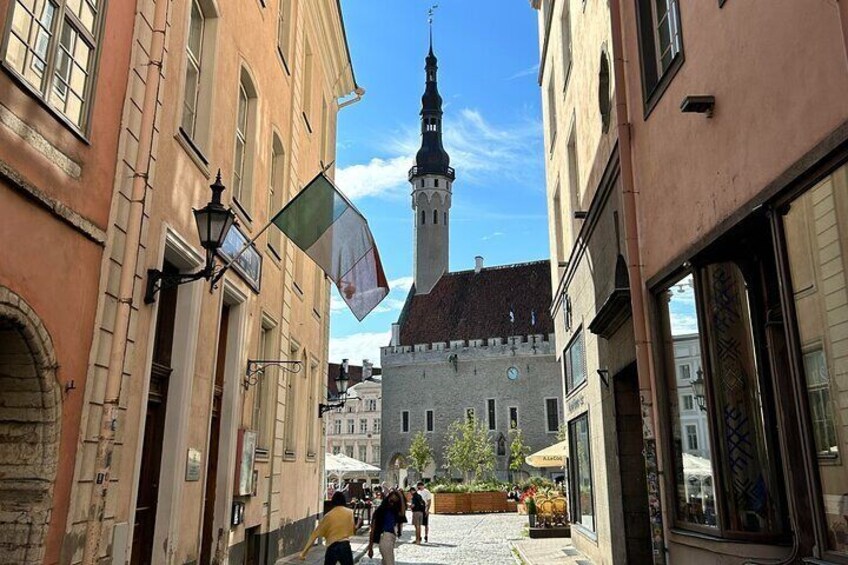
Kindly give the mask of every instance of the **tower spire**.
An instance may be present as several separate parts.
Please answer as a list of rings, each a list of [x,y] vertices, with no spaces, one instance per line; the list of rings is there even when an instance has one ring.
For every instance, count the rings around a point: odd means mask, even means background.
[[[428,12],[429,34],[429,55],[433,56],[433,18],[435,11],[439,6],[438,4],[434,4],[429,8]]]

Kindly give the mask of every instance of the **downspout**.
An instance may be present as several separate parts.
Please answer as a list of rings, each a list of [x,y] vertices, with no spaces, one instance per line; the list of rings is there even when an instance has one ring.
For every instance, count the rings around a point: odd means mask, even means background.
[[[610,0],[617,128],[622,186],[622,204],[624,216],[624,229],[631,297],[631,305],[643,428],[643,435],[648,483],[649,511],[654,564],[661,564],[666,562],[665,550],[667,537],[662,512],[665,495],[663,453],[657,446],[662,443],[659,433],[659,408],[656,378],[651,359],[652,344],[646,315],[647,305],[645,300],[641,256],[639,240],[636,194],[632,160],[629,116],[628,112],[620,0]],[[656,543],[657,534],[662,534],[662,545]],[[656,484],[651,484],[651,475],[656,476]]]
[[[139,147],[134,167],[127,236],[123,252],[117,304],[113,324],[114,330],[111,345],[102,416],[96,454],[96,470],[87,519],[86,538],[82,562],[87,565],[98,564],[103,532],[105,508],[111,477],[113,454],[123,377],[123,371],[127,357],[127,340],[132,312],[134,284],[140,256],[140,247],[146,199],[149,185],[154,131],[164,59],[165,36],[168,22],[170,0],[156,0],[152,29],[152,34],[141,117]]]

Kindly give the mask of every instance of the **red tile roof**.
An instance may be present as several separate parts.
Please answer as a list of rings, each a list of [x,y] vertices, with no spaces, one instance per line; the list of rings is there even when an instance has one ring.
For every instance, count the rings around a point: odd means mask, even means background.
[[[328,363],[328,369],[327,380],[328,398],[337,398],[338,392],[335,380],[338,376],[341,365],[336,363]],[[362,382],[362,366],[357,366],[348,364],[348,371],[349,381],[348,388]],[[381,375],[381,369],[378,367],[372,367],[372,376],[376,376]]]
[[[400,317],[400,345],[408,345],[524,335],[553,333],[554,329],[549,310],[551,299],[550,263],[546,260],[520,264],[483,268],[479,274],[472,270],[445,274],[428,295],[414,295],[415,289],[411,290]],[[510,319],[510,309],[514,315],[514,323]],[[535,312],[535,326],[531,323]]]

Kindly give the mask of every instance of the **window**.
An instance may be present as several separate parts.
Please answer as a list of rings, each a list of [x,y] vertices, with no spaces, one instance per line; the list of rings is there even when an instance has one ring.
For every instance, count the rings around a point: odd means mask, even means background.
[[[421,212],[421,225],[425,225],[426,221],[426,213],[423,209]]]
[[[698,440],[697,425],[686,425],[686,431],[688,452],[695,452],[699,450],[698,444]]]
[[[684,365],[678,365],[678,378],[682,381],[691,381],[691,370],[690,365],[686,364]],[[680,383],[683,384],[685,383]]]
[[[580,199],[581,195],[578,160],[577,145],[576,120],[572,125],[569,135],[567,145],[569,202],[571,203],[570,210],[581,210]],[[572,217],[572,233],[579,233],[579,226],[575,223],[579,221]]]
[[[572,339],[565,352],[563,358],[565,365],[566,389],[567,393],[570,393],[587,380],[586,369],[584,359],[584,339],[581,327]]]
[[[548,125],[549,135],[549,151],[553,153],[555,145],[557,129],[557,114],[556,101],[557,91],[555,83],[555,75],[552,71],[548,84],[547,93]]]
[[[487,399],[487,416],[488,430],[496,430],[496,399]]]
[[[731,262],[719,262],[706,265],[693,274],[688,274],[666,287],[659,299],[662,342],[666,358],[666,385],[669,389],[671,428],[672,462],[676,479],[676,520],[689,529],[718,532],[731,537],[744,537],[745,533],[778,534],[784,531],[785,514],[782,508],[782,483],[778,478],[778,455],[768,430],[774,428],[769,410],[763,404],[757,334],[748,285],[739,266]],[[679,388],[691,384],[680,379],[681,365],[674,360],[675,344],[692,340],[694,335],[703,345],[704,361],[691,349],[687,355],[690,365],[703,367],[703,378],[709,391],[706,400],[706,425],[699,431],[690,416],[683,417],[676,400],[680,397]],[[715,437],[711,437],[710,430],[716,430]],[[712,441],[713,449],[705,449]],[[717,508],[716,497],[722,501]]]
[[[364,418],[359,420],[359,433],[362,434],[367,434],[368,430],[368,423],[367,419],[364,419]]]
[[[297,403],[300,375],[288,372],[287,377],[285,416],[285,456],[290,457],[295,455],[296,441],[295,425],[297,418]],[[292,339],[290,347],[290,358],[294,360],[299,360],[303,361],[300,351],[300,346]]]
[[[277,47],[279,53],[286,65],[289,58],[292,29],[292,0],[280,0],[278,14]]]
[[[367,399],[366,402],[366,411],[368,411],[372,412],[377,410],[377,403],[376,399]]]
[[[313,130],[310,124],[310,117],[312,113],[314,72],[313,63],[314,56],[309,41],[305,40],[304,46],[303,65],[303,80],[301,92],[302,96],[301,105],[304,119],[306,120],[307,126],[310,132]]]
[[[662,79],[682,53],[678,0],[637,0],[640,48],[642,60],[643,86],[647,107],[649,98],[653,95]]]
[[[569,7],[570,1],[562,1],[561,28],[562,54],[562,70],[564,79],[563,90],[567,87],[569,80],[572,63],[571,19]]]
[[[321,314],[324,297],[325,281],[325,275],[321,267],[316,265],[313,277],[313,310],[319,315]]]
[[[409,411],[402,411],[401,416],[401,433],[409,433]]]
[[[448,222],[448,212],[446,211],[444,212],[443,213],[443,221],[446,226]]]
[[[439,186],[439,179],[434,179],[434,187],[438,188]]]
[[[559,431],[559,419],[558,398],[545,398],[546,428],[548,433],[555,433]]]
[[[276,133],[272,140],[272,149],[268,201],[268,220],[282,209],[284,200],[285,174],[285,152],[282,143]],[[281,230],[272,228],[268,230],[268,237],[267,244],[277,258],[282,258],[282,247]]]
[[[381,459],[381,446],[375,443],[372,447],[372,459],[374,464],[379,466]]]
[[[563,213],[560,192],[560,187],[558,182],[553,198],[551,214],[554,220],[554,232],[553,253],[557,260],[559,265],[565,261],[565,246],[563,236],[563,226],[562,217]]]
[[[510,429],[515,429],[519,427],[518,407],[509,407],[509,425]]]
[[[425,430],[428,432],[434,432],[434,410],[427,410],[425,414]]]
[[[77,128],[86,130],[89,107],[100,29],[101,0],[13,0],[10,25],[3,59],[7,66],[38,92],[39,96],[62,114]]]
[[[360,445],[358,449],[358,459],[363,462],[367,462],[367,446],[361,445]]]
[[[380,433],[381,425],[381,419],[376,417],[373,421],[373,432],[376,433]]]
[[[350,434],[354,434],[355,432],[355,420],[353,419],[348,419],[347,422],[347,433]]]
[[[465,416],[467,421],[473,421],[475,418],[475,412],[474,408],[466,408],[465,412]]]
[[[825,515],[826,547],[843,559],[848,556],[848,542],[838,524],[843,526],[848,489],[848,473],[845,468],[846,430],[845,408],[848,404],[848,351],[845,331],[848,326],[848,249],[845,238],[848,230],[848,166],[844,165],[790,203],[787,214],[783,218],[783,227],[786,244],[786,257],[791,277],[790,285],[800,332],[799,338],[803,356],[803,372],[809,405],[810,425],[818,454],[817,462],[821,488],[820,503]]]
[[[694,408],[693,396],[689,394],[683,396],[683,402],[684,410],[688,411],[692,411]]]
[[[333,454],[335,455],[339,455],[341,450],[340,446],[333,446],[332,451]]]
[[[340,435],[342,432],[342,423],[341,419],[338,419],[338,418],[334,420],[334,431],[335,435]]]
[[[578,524],[591,531],[595,531],[593,485],[589,434],[588,413],[585,413],[568,423],[569,451],[569,477],[571,516],[572,522]]]
[[[319,364],[313,357],[309,365],[309,369],[304,376],[308,393],[307,398],[306,422],[307,430],[307,457],[314,457],[317,449],[317,441],[318,419],[315,414],[317,408],[316,389],[320,381]]]
[[[354,447],[351,445],[345,447],[345,451],[347,456],[351,458],[353,458],[354,454]]]
[[[819,348],[805,353],[803,359],[806,378],[811,418],[816,447],[820,457],[827,458],[835,458],[839,450],[830,390],[830,379],[823,349]]]
[[[197,0],[192,0],[191,5],[190,18],[186,48],[186,73],[182,121],[181,125],[184,132],[191,138],[195,139],[195,132],[200,82],[204,34],[205,30],[205,18]]]
[[[270,446],[272,441],[272,415],[273,411],[271,407],[276,398],[277,381],[279,373],[278,367],[268,366],[262,370],[259,384],[253,387],[253,429],[257,431],[257,447],[266,448]],[[261,359],[275,359],[279,357],[279,350],[277,344],[277,333],[275,329],[275,323],[269,318],[263,316],[260,332],[259,345],[259,354]]]
[[[437,210],[433,210],[433,223],[434,225],[438,224],[438,212]]]
[[[256,106],[256,91],[247,73],[243,70],[238,92],[238,103],[235,133],[233,171],[232,193],[239,206],[245,213],[250,214],[252,207],[252,167],[254,151],[254,134]]]

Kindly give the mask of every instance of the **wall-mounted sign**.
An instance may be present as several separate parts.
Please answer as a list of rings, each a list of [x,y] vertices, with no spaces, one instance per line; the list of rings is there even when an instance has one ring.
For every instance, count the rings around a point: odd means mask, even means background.
[[[254,490],[253,486],[256,439],[256,431],[241,429],[238,434],[237,450],[235,495],[239,496],[249,496],[253,494]]]
[[[201,466],[201,451],[193,448],[188,448],[187,455],[185,477],[185,481],[192,482],[200,480]]]
[[[262,264],[262,255],[256,248],[254,243],[233,262],[232,267],[257,293],[260,289]],[[249,240],[238,225],[233,225],[218,252],[223,259],[228,262],[239,253]]]

